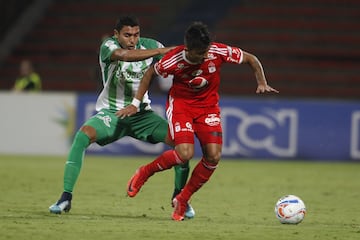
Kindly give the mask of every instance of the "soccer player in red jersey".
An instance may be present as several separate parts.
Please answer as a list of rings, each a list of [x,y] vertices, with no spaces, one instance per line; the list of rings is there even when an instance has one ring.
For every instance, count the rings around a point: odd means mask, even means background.
[[[166,76],[173,75],[173,84],[169,92],[166,107],[166,112],[169,124],[169,132],[175,144],[175,149],[166,151],[152,162],[139,168],[128,182],[127,194],[131,197],[135,196],[147,179],[155,173],[189,161],[194,156],[194,136],[198,137],[202,150],[203,156],[194,169],[191,177],[183,189],[173,200],[174,211],[171,218],[176,221],[183,220],[187,205],[192,195],[204,185],[209,179],[218,165],[221,156],[222,144],[222,132],[218,93],[220,81],[220,70],[223,63],[248,64],[254,72],[257,83],[256,93],[279,92],[268,85],[265,76],[262,66],[257,57],[236,47],[211,41],[207,26],[200,22],[193,22],[185,32],[184,45],[179,46],[169,52],[165,56],[146,71],[134,99],[131,104],[116,113],[117,116],[122,118],[136,114],[145,93],[148,89],[152,78],[157,75]]]

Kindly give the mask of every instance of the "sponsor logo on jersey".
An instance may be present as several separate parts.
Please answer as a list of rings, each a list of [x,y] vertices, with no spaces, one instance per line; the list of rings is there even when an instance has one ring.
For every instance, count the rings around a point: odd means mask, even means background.
[[[216,114],[208,114],[208,116],[209,117],[205,118],[205,123],[210,126],[216,126],[220,124],[221,122],[221,121],[220,117]]]
[[[97,118],[103,121],[104,125],[105,125],[109,128],[110,128],[110,124],[111,120],[110,116],[107,115],[103,116],[96,115],[96,119]],[[98,112],[101,114],[103,114],[103,112]]]
[[[205,78],[201,77],[196,77],[192,79],[191,79],[188,84],[189,86],[190,87],[196,90],[199,90],[207,86],[208,85],[208,81]]]

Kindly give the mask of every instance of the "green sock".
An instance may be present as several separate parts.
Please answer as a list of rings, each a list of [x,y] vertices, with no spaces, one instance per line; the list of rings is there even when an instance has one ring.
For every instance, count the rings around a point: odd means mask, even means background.
[[[64,176],[64,191],[67,192],[72,193],[73,189],[78,177],[79,176],[83,161],[86,148],[90,145],[90,141],[87,135],[81,131],[78,131],[74,138],[68,157],[67,161],[65,165]]]
[[[175,174],[175,187],[173,195],[173,198],[182,190],[185,185],[187,181],[190,169],[189,162],[186,162],[186,163],[179,165],[174,166]]]

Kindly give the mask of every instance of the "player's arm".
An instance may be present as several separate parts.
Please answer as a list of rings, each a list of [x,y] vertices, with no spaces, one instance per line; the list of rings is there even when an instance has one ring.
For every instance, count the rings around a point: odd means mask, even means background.
[[[121,118],[125,118],[125,117],[133,115],[137,113],[138,109],[143,98],[146,92],[149,88],[151,82],[154,76],[156,76],[156,73],[153,65],[147,69],[147,70],[144,74],[144,75],[141,81],[137,92],[134,98],[133,99],[131,104],[120,110],[116,112],[116,115]]]
[[[256,56],[247,52],[243,51],[243,58],[242,63],[244,63],[249,64],[253,71],[255,75],[257,82],[257,88],[256,93],[273,92],[279,93],[279,91],[275,89],[268,85],[265,76],[263,68],[261,63]]]
[[[173,49],[175,47],[164,47],[166,48],[146,49],[138,49],[130,50],[119,48],[113,51],[111,55],[111,59],[112,61],[116,61],[117,60],[130,62],[135,61],[139,61],[158,55],[162,55]]]

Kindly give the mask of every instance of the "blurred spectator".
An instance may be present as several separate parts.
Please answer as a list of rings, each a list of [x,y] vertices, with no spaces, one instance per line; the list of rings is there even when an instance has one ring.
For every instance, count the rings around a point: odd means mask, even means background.
[[[41,79],[39,75],[35,72],[32,64],[31,61],[26,59],[26,60],[21,61],[19,68],[19,75],[15,82],[15,84],[13,88],[14,91],[19,92],[24,91],[39,92],[41,89]]]

